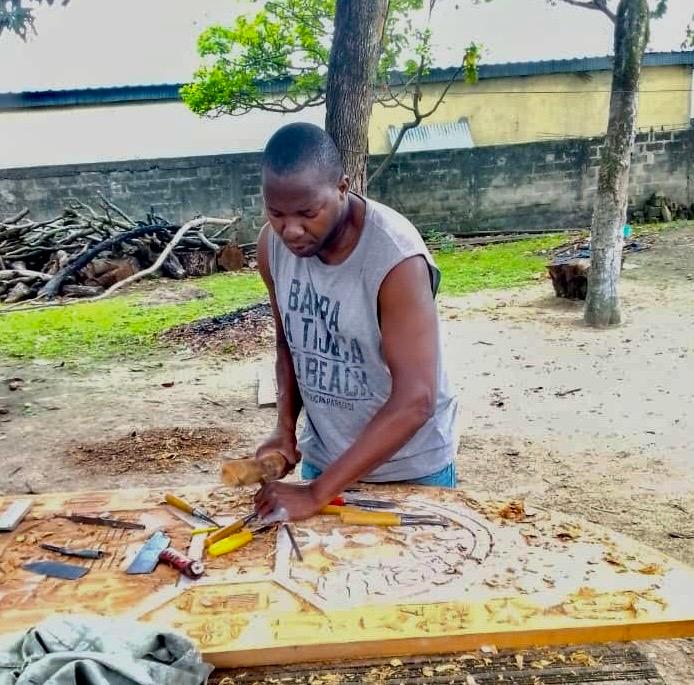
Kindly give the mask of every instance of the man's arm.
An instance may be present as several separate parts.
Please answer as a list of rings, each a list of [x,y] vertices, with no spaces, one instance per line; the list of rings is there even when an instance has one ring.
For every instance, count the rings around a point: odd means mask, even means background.
[[[407,443],[434,413],[436,405],[438,352],[437,337],[437,315],[432,292],[428,265],[423,257],[417,256],[406,260],[393,269],[383,281],[379,294],[380,322],[384,356],[392,377],[392,390],[389,398],[350,447],[317,479],[308,486],[300,487],[282,483],[272,483],[263,488],[256,498],[256,508],[263,516],[281,507],[287,510],[291,519],[300,519],[313,515],[330,499],[386,461]]]
[[[295,374],[291,353],[284,333],[283,324],[277,303],[275,290],[269,265],[268,248],[271,226],[267,225],[262,228],[258,241],[257,252],[258,268],[268,290],[275,325],[276,339],[276,356],[275,369],[277,385],[277,425],[272,435],[258,447],[256,454],[259,457],[268,452],[277,451],[281,452],[292,466],[299,462],[300,456],[296,450],[296,423],[302,407],[302,401]]]

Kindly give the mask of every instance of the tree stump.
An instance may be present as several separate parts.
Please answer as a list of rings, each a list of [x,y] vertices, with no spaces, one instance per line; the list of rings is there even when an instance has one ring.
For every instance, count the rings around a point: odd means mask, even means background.
[[[194,277],[206,276],[216,272],[217,268],[216,253],[210,250],[192,250],[190,251],[181,251],[177,253],[178,259],[188,275]]]
[[[547,266],[551,277],[555,292],[557,297],[580,300],[585,300],[587,291],[587,278],[590,265],[590,259],[586,258],[570,258],[566,259],[559,259]]]
[[[244,255],[242,250],[237,245],[231,244],[226,245],[217,252],[217,264],[220,270],[228,272],[241,270],[244,266]]]

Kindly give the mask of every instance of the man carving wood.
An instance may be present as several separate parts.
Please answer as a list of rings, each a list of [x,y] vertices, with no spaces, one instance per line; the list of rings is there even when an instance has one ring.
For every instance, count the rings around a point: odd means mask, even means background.
[[[256,509],[263,517],[283,509],[290,521],[310,517],[353,482],[405,482],[446,487],[455,487],[454,445],[455,402],[442,367],[440,338],[434,297],[441,277],[420,235],[411,223],[392,209],[350,192],[336,146],[324,130],[309,124],[289,124],[275,133],[265,148],[262,165],[262,183],[268,221],[258,241],[258,265],[269,292],[276,328],[277,428],[257,449],[256,459],[277,451],[286,458],[288,472],[301,460],[303,483],[268,482],[256,495]],[[296,426],[302,407],[305,411],[305,427],[297,445]]]

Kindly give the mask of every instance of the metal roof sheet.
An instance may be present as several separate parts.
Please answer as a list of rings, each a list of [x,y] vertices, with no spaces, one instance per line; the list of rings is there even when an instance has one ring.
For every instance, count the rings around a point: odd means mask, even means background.
[[[428,150],[473,148],[474,144],[468,121],[464,118],[456,123],[445,123],[421,124],[417,127],[410,129],[406,132],[396,153],[414,152]],[[401,127],[389,126],[388,135],[391,147],[399,134]]]

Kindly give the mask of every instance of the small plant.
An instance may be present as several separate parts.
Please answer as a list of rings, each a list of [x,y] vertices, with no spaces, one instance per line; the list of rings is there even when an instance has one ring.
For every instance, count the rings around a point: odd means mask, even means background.
[[[430,229],[423,234],[424,242],[434,251],[445,253],[452,253],[456,251],[457,246],[455,238],[452,234],[439,231],[435,229]]]

